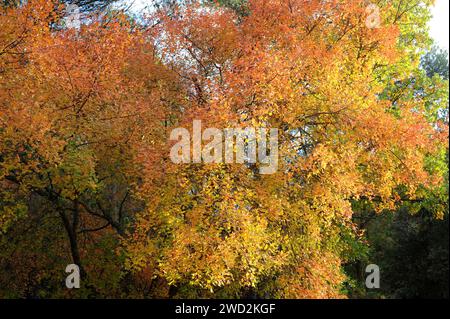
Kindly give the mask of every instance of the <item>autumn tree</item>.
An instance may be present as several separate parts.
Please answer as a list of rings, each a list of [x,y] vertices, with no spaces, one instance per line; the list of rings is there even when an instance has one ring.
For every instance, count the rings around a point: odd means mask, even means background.
[[[67,29],[62,22],[64,8],[56,1],[32,0],[21,6],[1,8],[0,21],[0,178],[0,296],[73,296],[57,284],[67,263],[79,264],[83,273],[83,288],[74,296],[158,297],[222,297],[345,298],[344,283],[348,280],[343,265],[359,259],[365,239],[364,227],[353,218],[365,207],[376,214],[434,195],[449,182],[443,179],[442,160],[447,151],[448,122],[439,115],[445,82],[417,73],[421,55],[431,43],[425,31],[431,0],[381,1],[375,21],[364,0],[336,0],[162,1],[143,23],[133,22],[119,10],[106,19],[92,18],[78,29]],[[194,120],[201,120],[204,128],[277,128],[279,133],[279,168],[273,175],[260,174],[260,164],[174,164],[170,159],[170,131],[180,127],[190,129]],[[442,216],[445,207],[432,205],[435,216]],[[17,279],[6,278],[12,272]]]
[[[42,256],[50,256],[52,248],[67,264],[71,261],[80,266],[83,275],[99,273],[93,270],[102,258],[95,258],[96,254],[113,250],[119,234],[123,234],[132,214],[143,204],[131,194],[131,189],[138,181],[140,173],[135,162],[143,148],[154,155],[146,156],[147,163],[158,160],[157,155],[164,150],[164,119],[170,115],[177,99],[176,79],[171,78],[171,72],[158,62],[153,47],[143,39],[147,36],[132,28],[120,14],[113,20],[93,22],[77,30],[53,30],[54,25],[62,18],[63,7],[55,11],[56,2],[34,0],[18,8],[5,8],[0,16],[1,33],[0,74],[0,134],[1,218],[0,231],[7,235],[1,239],[10,249],[3,249],[2,262],[20,272],[27,270],[27,266],[17,267],[15,261],[28,265],[34,260],[24,261],[26,255],[18,256],[22,251],[8,245],[10,239],[23,231],[37,232],[38,237],[28,237],[32,242],[37,238],[50,242],[40,248]],[[67,242],[52,241],[52,232],[62,232],[68,238]],[[116,258],[111,268],[110,276],[120,276],[120,264]],[[105,241],[109,242],[109,247],[98,246]],[[24,230],[15,223],[27,225]],[[39,270],[46,277],[44,268]],[[23,245],[31,245],[28,240]],[[89,278],[94,281],[100,278]]]
[[[362,229],[367,229],[368,249],[366,256],[348,265],[350,269],[349,274],[359,278],[354,282],[361,282],[364,273],[363,264],[376,263],[381,267],[384,283],[378,292],[365,292],[361,284],[352,289],[352,294],[356,297],[361,295],[393,297],[400,298],[446,298],[448,294],[448,239],[448,150],[427,159],[427,166],[442,175],[445,182],[439,187],[429,189],[414,199],[404,198],[400,207],[393,211],[384,211],[380,214],[376,214],[368,205],[361,205],[355,208],[354,219]],[[411,77],[407,78],[404,83],[398,83],[394,86],[402,92],[402,98],[413,98],[425,100],[429,121],[436,124],[440,121],[448,122],[448,54],[435,46],[422,57],[420,66]]]
[[[153,278],[164,277],[172,287],[170,296],[240,296],[247,295],[304,298],[339,297],[344,276],[340,265],[352,256],[352,249],[360,239],[361,234],[352,220],[354,201],[365,200],[378,212],[394,208],[405,199],[414,199],[418,193],[442,183],[442,175],[426,169],[426,157],[445,151],[447,130],[441,123],[427,121],[426,103],[419,99],[397,99],[382,96],[388,84],[407,77],[420,59],[412,40],[421,37],[427,12],[423,6],[409,6],[403,0],[381,7],[380,27],[371,29],[366,22],[366,4],[362,1],[248,1],[250,15],[235,23],[234,13],[218,7],[214,10],[203,10],[195,2],[177,8],[169,18],[162,13],[160,28],[165,37],[158,43],[163,56],[184,57],[167,61],[189,87],[191,105],[176,124],[187,128],[193,119],[201,119],[210,127],[275,127],[281,129],[280,150],[281,167],[275,175],[261,176],[251,167],[229,165],[217,166],[202,165],[174,166],[166,174],[167,184],[157,198],[157,202],[141,214],[133,234],[125,243],[128,256],[127,267],[136,271],[146,268]],[[405,27],[404,21],[423,16],[418,28]],[[144,197],[155,199],[145,184],[141,191]]]

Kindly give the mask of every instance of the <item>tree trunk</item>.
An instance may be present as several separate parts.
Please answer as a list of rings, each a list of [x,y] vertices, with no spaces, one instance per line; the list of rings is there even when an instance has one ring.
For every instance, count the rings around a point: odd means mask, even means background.
[[[84,278],[86,274],[84,270],[79,252],[77,236],[77,231],[79,220],[79,211],[78,202],[74,200],[74,206],[72,222],[71,223],[69,219],[64,211],[61,211],[60,214],[69,239],[72,259],[74,264],[78,266],[80,270],[80,278]]]

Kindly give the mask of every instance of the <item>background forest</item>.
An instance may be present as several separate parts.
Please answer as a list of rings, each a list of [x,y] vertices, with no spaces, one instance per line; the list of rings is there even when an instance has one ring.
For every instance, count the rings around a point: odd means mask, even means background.
[[[248,0],[196,1],[158,0],[146,16],[127,11],[128,2],[100,1],[0,0],[0,298],[449,298],[448,122],[448,53],[433,45],[427,30],[432,0],[375,0],[377,11],[365,0]],[[191,128],[194,119],[201,119],[206,127],[262,127],[279,129],[279,170],[273,175],[260,175],[257,164],[175,164],[170,161],[170,131],[177,127]],[[81,268],[81,289],[66,289],[66,265],[74,263]],[[366,268],[370,263],[380,266],[381,288],[365,288]],[[81,28],[69,28],[66,9],[68,2],[81,7]]]

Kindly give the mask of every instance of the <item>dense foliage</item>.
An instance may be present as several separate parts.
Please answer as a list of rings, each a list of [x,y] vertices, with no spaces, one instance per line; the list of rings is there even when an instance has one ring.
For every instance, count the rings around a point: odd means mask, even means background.
[[[363,267],[371,261],[382,266],[382,282],[388,286],[376,296],[442,296],[441,275],[448,271],[448,246],[441,239],[448,236],[448,76],[442,54],[425,55],[431,44],[426,31],[431,0],[378,1],[380,24],[373,28],[368,22],[367,2],[362,0],[159,1],[153,12],[138,21],[114,7],[104,14],[90,16],[79,29],[65,28],[64,6],[60,1],[30,0],[25,3],[5,2],[0,10],[0,297],[93,297],[146,298],[211,297],[334,298],[366,296]],[[257,165],[223,164],[175,164],[170,161],[170,132],[177,127],[191,128],[193,119],[200,119],[205,127],[262,127],[279,129],[279,170],[273,175],[260,175]],[[69,290],[64,286],[65,267],[72,262],[81,267],[82,289]],[[106,7],[96,0],[83,8],[89,12]]]

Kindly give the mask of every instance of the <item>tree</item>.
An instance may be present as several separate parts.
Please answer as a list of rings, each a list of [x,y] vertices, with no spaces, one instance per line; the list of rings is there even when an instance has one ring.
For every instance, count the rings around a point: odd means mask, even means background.
[[[408,76],[397,72],[407,64],[411,70],[418,56],[412,56],[410,37],[421,33],[416,29],[399,30],[403,20],[426,11],[409,11],[405,3],[384,7],[383,26],[375,30],[368,29],[363,20],[364,3],[347,2],[335,3],[292,1],[249,1],[250,14],[235,25],[232,12],[226,10],[204,11],[193,5],[179,6],[169,18],[162,13],[160,27],[165,38],[159,45],[164,55],[188,57],[170,62],[190,88],[192,105],[180,120],[180,126],[187,127],[193,118],[200,118],[211,127],[252,126],[281,127],[281,168],[272,176],[260,176],[256,170],[233,166],[213,167],[196,165],[173,168],[164,191],[148,211],[141,214],[131,240],[125,241],[128,254],[128,268],[137,271],[150,265],[153,278],[162,276],[172,285],[171,296],[210,296],[213,292],[223,296],[240,296],[247,293],[280,297],[337,297],[343,278],[340,265],[348,259],[359,235],[351,219],[353,201],[365,197],[377,211],[397,206],[405,194],[414,199],[417,190],[439,184],[442,177],[424,169],[424,157],[445,148],[446,131],[435,130],[425,117],[425,102],[380,98],[386,84],[386,75]],[[398,34],[402,40],[396,50],[392,50]],[[143,187],[143,196],[153,198]]]
[[[449,71],[448,52],[434,45],[431,50],[427,54],[423,56],[421,63],[422,68],[425,70],[428,77],[431,78],[436,74],[440,76],[445,80],[449,80]]]
[[[381,266],[384,285],[379,293],[387,297],[404,298],[448,298],[448,292],[448,185],[448,151],[428,160],[428,167],[437,171],[442,175],[445,181],[441,186],[428,192],[423,192],[421,197],[404,203],[397,211],[387,211],[377,216],[372,211],[362,210],[357,215],[359,220],[367,230],[367,235],[371,250],[365,261],[374,262]],[[421,68],[417,70],[415,76],[407,81],[408,85],[398,84],[402,89],[402,98],[413,97],[418,97],[427,101],[427,109],[433,115],[428,118],[435,123],[441,119],[448,123],[448,71],[446,67],[448,63],[448,55],[443,51],[433,47],[421,60]],[[410,90],[410,94],[405,93]]]
[[[55,2],[33,0],[20,7],[5,7],[0,16],[0,154],[0,236],[0,283],[7,283],[2,295],[24,296],[49,295],[59,296],[224,297],[325,298],[345,297],[343,265],[360,257],[364,252],[364,229],[353,218],[363,204],[378,214],[431,194],[445,186],[441,166],[442,155],[447,153],[448,121],[443,120],[434,101],[441,101],[443,82],[420,79],[408,83],[428,40],[425,31],[430,1],[381,3],[379,28],[367,24],[366,1],[248,0],[244,13],[236,9],[237,2],[222,2],[223,6],[212,5],[207,1],[171,1],[159,7],[143,26],[134,24],[121,11],[107,19],[94,19],[77,30],[56,27],[61,21],[63,8]],[[176,164],[170,161],[170,134],[174,128],[190,128],[194,120],[201,120],[203,127],[278,128],[279,168],[273,175],[262,175],[259,169],[262,164]],[[83,290],[69,293],[56,287],[58,268],[73,261],[82,268]],[[4,280],[12,271],[16,273],[13,281]],[[435,204],[433,213],[442,213],[442,208]]]
[[[0,54],[1,85],[0,96],[1,125],[0,130],[0,173],[2,185],[0,230],[4,233],[18,223],[28,224],[28,220],[51,220],[52,230],[48,224],[33,223],[28,231],[54,231],[64,229],[72,262],[79,265],[83,276],[90,274],[92,279],[94,272],[89,270],[101,259],[94,260],[91,252],[102,248],[98,246],[109,237],[112,244],[123,233],[132,213],[140,204],[130,193],[132,185],[137,181],[139,166],[134,162],[144,148],[149,151],[163,140],[164,128],[163,121],[170,113],[177,94],[175,89],[166,90],[168,82],[172,86],[176,81],[158,61],[150,44],[141,40],[146,36],[136,30],[132,31],[125,17],[118,15],[105,26],[102,22],[94,22],[77,30],[61,30],[55,34],[49,21],[57,21],[60,16],[53,2],[34,0],[19,8],[6,8],[0,19],[1,30],[0,47],[5,48]],[[42,248],[44,252],[61,245],[57,240]],[[53,221],[56,217],[61,221],[57,227]],[[42,203],[36,207],[36,195]],[[95,264],[87,264],[86,259],[91,259]],[[8,232],[8,236],[15,236],[16,232]]]

